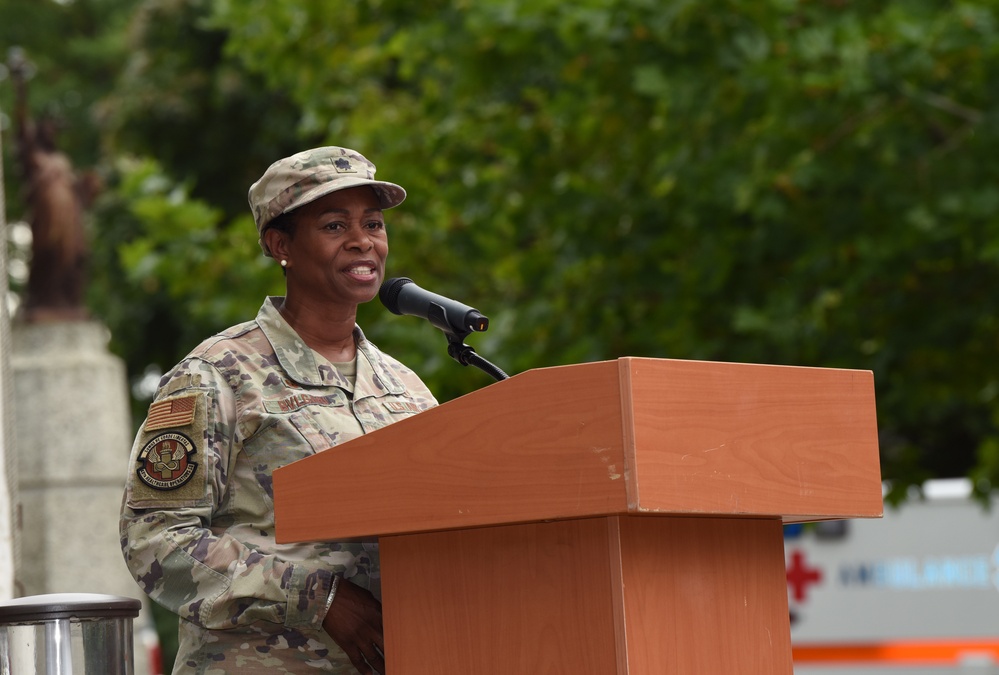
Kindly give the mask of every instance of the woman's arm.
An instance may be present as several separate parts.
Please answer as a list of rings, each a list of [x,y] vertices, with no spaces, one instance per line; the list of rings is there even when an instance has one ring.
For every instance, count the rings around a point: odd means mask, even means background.
[[[220,373],[202,360],[188,359],[171,372],[160,389],[133,447],[120,523],[121,542],[125,560],[136,581],[152,599],[187,620],[209,629],[228,629],[262,620],[295,628],[321,629],[334,574],[342,570],[306,550],[311,545],[298,546],[290,560],[274,554],[273,534],[242,527],[240,531],[254,532],[243,539],[227,533],[231,518],[219,512],[228,492],[238,448],[234,394]]]

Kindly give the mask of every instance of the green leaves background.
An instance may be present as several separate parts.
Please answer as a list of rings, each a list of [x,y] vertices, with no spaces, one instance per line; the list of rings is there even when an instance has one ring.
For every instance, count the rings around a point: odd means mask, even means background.
[[[115,347],[137,379],[151,363],[166,369],[206,334],[253,315],[265,293],[281,292],[280,272],[258,252],[244,193],[272,159],[324,142],[358,148],[378,165],[379,176],[406,186],[410,199],[390,214],[390,273],[475,305],[492,319],[490,331],[468,342],[507,371],[631,355],[871,369],[876,375],[884,477],[894,480],[896,496],[930,476],[972,475],[984,493],[999,476],[999,300],[999,137],[999,13],[992,2],[801,0],[666,2],[631,0],[442,2],[278,0],[0,0],[0,42],[24,46],[39,68],[32,86],[36,110],[56,104],[67,123],[64,146],[79,166],[98,166],[109,186],[93,216],[93,312],[113,329]],[[489,377],[449,360],[441,334],[414,319],[392,317],[374,302],[359,318],[370,338],[416,368],[444,400],[486,385]],[[16,171],[10,166],[8,195],[16,193]]]

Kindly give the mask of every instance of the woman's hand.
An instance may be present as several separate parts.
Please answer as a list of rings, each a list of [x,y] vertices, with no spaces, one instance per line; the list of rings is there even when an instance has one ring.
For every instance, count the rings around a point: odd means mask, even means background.
[[[367,590],[359,587],[346,580],[342,580],[323,623],[323,628],[345,652],[360,675],[373,675],[372,667],[376,673],[384,675],[385,667],[383,656],[384,650],[381,603]]]

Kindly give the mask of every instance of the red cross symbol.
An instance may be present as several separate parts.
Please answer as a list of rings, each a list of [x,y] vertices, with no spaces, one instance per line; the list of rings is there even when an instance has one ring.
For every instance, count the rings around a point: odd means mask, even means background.
[[[808,586],[822,581],[822,571],[818,568],[808,568],[804,560],[804,554],[800,551],[794,551],[791,555],[791,561],[786,570],[786,577],[788,586],[792,589],[794,600],[798,602],[804,601],[806,597]]]

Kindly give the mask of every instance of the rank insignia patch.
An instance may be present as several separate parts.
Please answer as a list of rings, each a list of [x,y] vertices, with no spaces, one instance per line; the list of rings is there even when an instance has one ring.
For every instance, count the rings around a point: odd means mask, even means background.
[[[187,396],[159,401],[154,403],[150,406],[144,428],[145,432],[174,427],[182,427],[190,425],[194,419],[196,408],[197,394],[187,395]]]
[[[350,161],[342,157],[336,159],[333,164],[336,169],[338,173],[356,173],[356,171],[352,165],[351,165]]]
[[[138,456],[136,474],[143,484],[156,490],[167,491],[178,489],[188,483],[195,474],[198,465],[194,460],[196,452],[194,444],[186,435],[175,432],[167,432],[150,439],[142,449]]]

